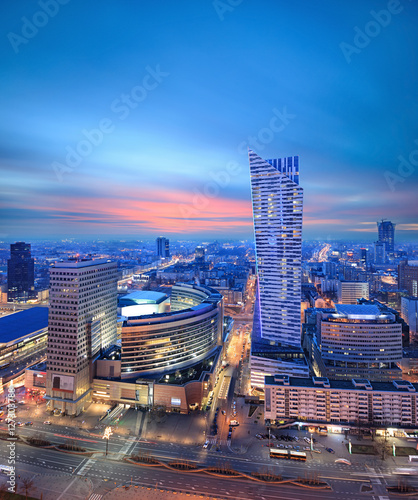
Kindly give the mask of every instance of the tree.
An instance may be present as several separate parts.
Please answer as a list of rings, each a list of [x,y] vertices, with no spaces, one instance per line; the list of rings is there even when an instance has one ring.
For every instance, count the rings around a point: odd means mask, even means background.
[[[28,496],[28,492],[33,488],[34,484],[33,479],[28,477],[26,477],[21,479],[21,489],[24,491],[26,499],[27,500]]]

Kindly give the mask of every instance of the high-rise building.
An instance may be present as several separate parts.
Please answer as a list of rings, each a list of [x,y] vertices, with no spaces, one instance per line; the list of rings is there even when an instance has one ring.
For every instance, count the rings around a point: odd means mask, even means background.
[[[204,263],[205,261],[205,248],[202,246],[197,246],[195,249],[195,262],[198,263]]]
[[[303,190],[299,185],[299,156],[280,159],[264,160],[250,150],[249,155],[251,182],[258,281],[258,296],[260,311],[260,334],[261,338],[280,342],[287,345],[300,346],[301,338],[301,320],[300,316],[301,300],[301,255],[302,231]]]
[[[408,324],[409,328],[409,335],[411,344],[418,344],[418,297],[401,297],[401,316],[404,321]]]
[[[399,290],[406,291],[410,296],[414,297],[418,297],[418,260],[413,261],[401,261],[398,266],[398,286]]]
[[[386,263],[386,243],[382,241],[378,241],[374,243],[374,263],[378,265],[381,265]]]
[[[91,400],[92,363],[103,350],[115,343],[117,334],[117,263],[104,259],[95,260],[78,260],[56,263],[50,269],[50,300],[48,332],[46,397],[49,409],[60,410],[70,415],[79,414]]]
[[[254,315],[250,363],[251,367],[251,386],[263,388],[265,374],[290,373],[296,376],[306,376],[308,369],[301,345],[301,255],[302,233],[303,190],[299,185],[299,160],[297,156],[280,159],[264,160],[250,149],[249,156],[253,211],[258,282]]]
[[[164,237],[159,237],[156,239],[156,243],[157,255],[160,257],[167,258],[170,256],[169,245],[169,239],[168,239]]]
[[[34,287],[34,260],[31,256],[31,246],[29,243],[21,242],[17,242],[10,245],[10,258],[8,261],[8,272],[7,276],[8,282],[8,302],[19,301],[23,301],[25,302],[35,296]]]
[[[369,299],[369,283],[361,281],[350,281],[339,281],[337,286],[338,302],[342,304],[357,304],[357,300],[362,298]]]
[[[378,231],[378,241],[384,243],[385,243],[385,249],[387,254],[392,258],[394,254],[394,241],[395,225],[390,221],[381,219],[383,220],[377,223]]]
[[[368,256],[367,254],[368,252],[366,248],[361,248],[360,251],[360,258],[359,262],[360,266],[364,269],[366,269],[368,262]]]

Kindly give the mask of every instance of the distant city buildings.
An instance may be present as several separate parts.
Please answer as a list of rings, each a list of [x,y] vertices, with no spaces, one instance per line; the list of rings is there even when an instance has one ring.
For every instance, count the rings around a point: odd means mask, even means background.
[[[398,288],[402,291],[406,291],[409,296],[414,297],[418,297],[418,260],[410,261],[404,260],[399,263],[398,268]]]
[[[117,263],[104,259],[95,260],[78,260],[55,263],[50,270],[50,296],[46,397],[49,409],[64,412],[71,415],[78,415],[91,401],[92,363],[101,352],[116,342],[117,332],[116,326],[117,318]]]
[[[361,281],[339,281],[337,287],[338,302],[342,304],[356,304],[358,299],[364,298],[367,299],[369,298],[369,283]]]
[[[205,262],[205,248],[202,246],[197,246],[195,250],[195,262],[201,264]]]
[[[7,271],[8,285],[8,302],[25,302],[30,299],[35,298],[34,275],[34,260],[31,256],[31,246],[29,243],[21,242],[17,242],[10,245],[10,258],[8,261]]]
[[[156,250],[157,256],[158,256],[162,258],[166,258],[170,257],[169,240],[168,238],[162,237],[158,237],[156,240]]]
[[[382,265],[386,263],[386,243],[382,241],[378,241],[374,243],[374,263],[377,265]]]
[[[384,243],[385,249],[384,247],[386,253],[389,257],[393,258],[394,254],[395,236],[395,225],[390,221],[381,219],[383,220],[377,222],[378,232],[378,240],[380,243]]]

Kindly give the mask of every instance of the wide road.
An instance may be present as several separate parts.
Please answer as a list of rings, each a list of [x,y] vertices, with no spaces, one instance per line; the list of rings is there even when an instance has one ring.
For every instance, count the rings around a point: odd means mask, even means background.
[[[138,466],[121,461],[115,461],[103,458],[86,458],[48,450],[43,450],[23,445],[18,445],[18,457],[16,467],[17,475],[27,472],[40,474],[51,473],[64,473],[105,481],[108,486],[120,485],[130,482],[152,487],[158,486],[196,493],[219,495],[236,499],[287,499],[300,500],[336,498],[337,493],[340,500],[350,499],[355,500],[359,494],[359,484],[352,481],[343,486],[343,490],[322,490],[318,492],[290,486],[278,486],[253,483],[247,480],[237,479],[230,480],[198,474],[175,472],[164,469]],[[0,441],[0,460],[5,464],[9,452],[4,441]]]
[[[160,469],[142,467],[100,456],[96,458],[87,458],[51,450],[38,449],[21,443],[17,443],[17,475],[21,471],[30,471],[38,473],[57,472],[79,475],[98,479],[111,481],[121,484],[132,478],[134,482],[154,486],[158,482],[161,486],[177,488],[181,486],[192,491],[207,493],[215,493],[220,491],[231,498],[307,498],[308,494],[314,498],[336,498],[337,493],[339,499],[348,498],[353,500],[359,497],[361,484],[370,484],[370,479],[377,497],[386,495],[384,483],[396,484],[396,479],[391,474],[397,467],[386,465],[382,467],[370,467],[360,464],[347,465],[331,463],[326,464],[310,457],[306,463],[296,463],[269,459],[265,448],[263,456],[236,455],[222,442],[221,453],[215,451],[214,445],[211,450],[205,450],[201,447],[153,442],[130,438],[112,437],[109,443],[109,451],[115,459],[122,450],[129,449],[129,454],[146,453],[163,460],[182,459],[205,465],[215,465],[223,463],[236,470],[246,472],[269,470],[274,473],[293,478],[317,475],[329,482],[333,489],[333,493],[324,491],[320,493],[279,486],[257,485],[244,480],[235,480],[217,479],[206,476],[187,474]],[[50,438],[66,440],[75,439],[80,445],[99,451],[104,451],[105,447],[104,441],[98,438],[94,439],[85,432],[74,429],[61,429],[60,433],[54,424],[54,428],[43,433]],[[9,452],[6,441],[0,441],[0,462],[6,465]],[[29,427],[18,429],[23,435],[37,434],[36,430]],[[410,484],[418,485],[418,475],[408,478]]]

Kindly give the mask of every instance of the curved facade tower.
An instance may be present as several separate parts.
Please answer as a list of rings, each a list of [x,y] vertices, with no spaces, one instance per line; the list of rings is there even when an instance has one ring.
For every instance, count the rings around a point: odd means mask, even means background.
[[[260,338],[276,342],[282,345],[300,347],[301,339],[301,262],[303,199],[303,190],[299,185],[299,156],[268,160],[264,160],[250,149],[249,157],[254,225],[258,282],[258,325],[253,325]]]

